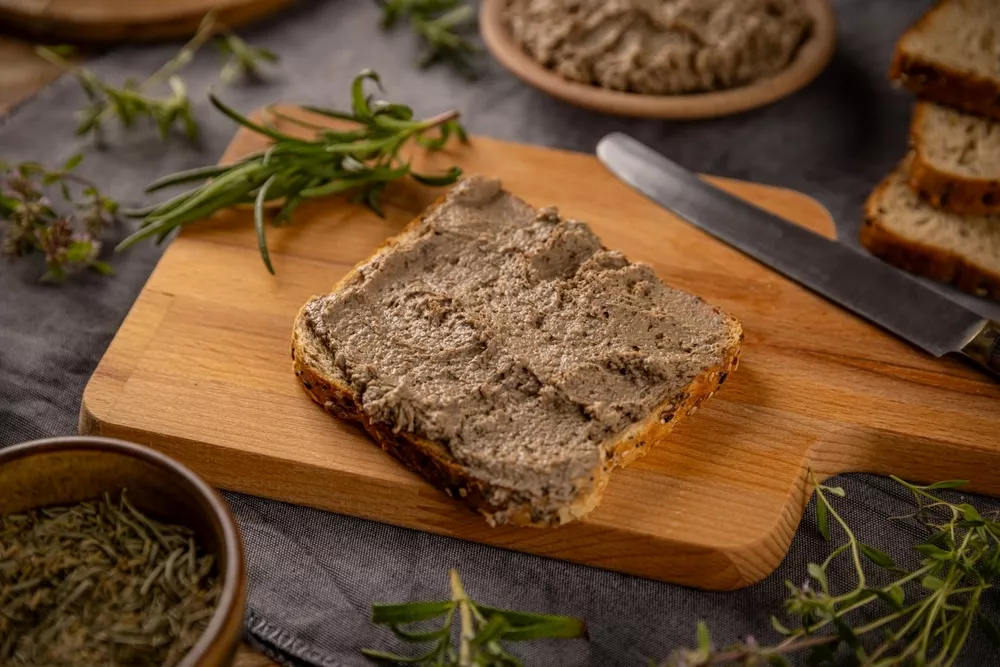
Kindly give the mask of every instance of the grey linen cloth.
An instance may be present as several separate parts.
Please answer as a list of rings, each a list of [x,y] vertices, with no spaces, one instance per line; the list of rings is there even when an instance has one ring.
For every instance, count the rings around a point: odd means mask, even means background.
[[[217,81],[219,58],[206,48],[184,72],[205,134],[199,150],[176,140],[164,149],[152,131],[110,132],[108,150],[89,150],[80,171],[129,204],[144,203],[143,188],[153,177],[216,160],[233,134],[233,125],[209,107],[204,95],[213,84],[227,102],[244,111],[278,100],[346,107],[350,78],[365,66],[381,72],[391,100],[412,104],[421,115],[459,107],[472,133],[589,152],[607,131],[626,131],[692,169],[797,189],[822,201],[838,221],[842,239],[853,245],[864,196],[904,153],[911,98],[890,88],[885,77],[894,40],[930,1],[840,0],[836,4],[843,33],[832,65],[807,89],[774,105],[734,117],[698,122],[641,121],[609,117],[565,105],[526,87],[483,56],[480,80],[471,84],[443,67],[420,73],[413,64],[418,48],[405,29],[389,37],[378,32],[378,10],[371,2],[306,3],[243,34],[250,41],[281,53],[283,66],[269,84],[222,88]],[[709,593],[227,492],[245,538],[249,571],[248,633],[253,642],[285,663],[330,666],[368,664],[358,653],[360,647],[399,648],[389,633],[368,624],[370,602],[442,599],[447,596],[447,568],[458,567],[472,597],[489,604],[584,617],[589,623],[590,641],[542,642],[516,648],[528,665],[640,665],[694,642],[695,621],[705,619],[721,644],[752,634],[764,643],[778,640],[768,621],[786,595],[784,580],[805,581],[807,562],[820,562],[830,550],[818,533],[810,508],[781,567],[761,584],[733,593]],[[85,384],[156,261],[162,248],[146,243],[111,259],[118,277],[81,276],[58,288],[38,284],[42,264],[36,259],[0,263],[0,445],[75,432],[80,397]],[[0,159],[12,162],[31,159],[57,165],[90,143],[73,137],[73,113],[85,100],[76,83],[65,76],[0,121]],[[836,503],[864,540],[904,561],[919,532],[917,525],[889,520],[908,511],[907,495],[886,479],[851,474],[830,482],[844,486],[848,497]],[[89,65],[111,81],[150,74],[174,52],[176,45],[118,48]],[[962,665],[1000,664],[1000,654],[979,637],[969,644]],[[835,586],[851,586],[848,567],[835,567],[831,579]],[[975,498],[982,511],[1000,511],[998,500]],[[985,608],[995,618],[998,600],[990,593]]]

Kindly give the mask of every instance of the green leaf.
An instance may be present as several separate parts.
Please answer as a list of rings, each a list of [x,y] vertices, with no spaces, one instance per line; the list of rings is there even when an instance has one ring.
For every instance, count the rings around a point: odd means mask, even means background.
[[[80,152],[69,157],[65,163],[64,162],[63,170],[67,172],[74,170],[84,159],[84,155]]]
[[[1000,630],[995,623],[984,614],[981,612],[977,614],[977,624],[985,636],[996,646],[1000,646]]]
[[[408,631],[401,628],[397,625],[389,625],[390,629],[395,635],[408,642],[413,643],[425,643],[434,641],[438,641],[449,638],[450,633],[450,628],[446,626],[436,630],[422,632]]]
[[[82,263],[88,260],[93,252],[93,244],[89,241],[71,241],[66,250],[66,258],[69,263]]]
[[[484,645],[502,638],[505,632],[509,629],[509,625],[501,615],[492,615],[488,617],[487,622],[480,627],[474,638],[473,643],[480,645]]]
[[[706,655],[710,655],[712,652],[712,642],[710,632],[708,626],[702,621],[698,621],[697,628],[697,638],[698,648]]]
[[[939,590],[944,586],[944,582],[940,579],[934,576],[928,575],[923,578],[920,583],[926,589],[933,591]]]
[[[68,58],[72,57],[77,53],[77,49],[73,45],[65,44],[58,45],[54,45],[42,48],[63,58]]]
[[[896,569],[896,565],[891,557],[887,554],[873,547],[860,543],[859,547],[862,552],[871,562],[880,567],[888,569]]]
[[[895,610],[902,611],[903,591],[899,586],[894,586],[887,591],[879,589],[865,589],[864,593],[868,595],[872,595],[876,596]]]
[[[94,261],[89,266],[90,269],[104,276],[115,276],[115,271],[111,265],[102,261]]]
[[[792,663],[784,656],[779,654],[772,654],[767,657],[768,664],[774,667],[792,667]]]
[[[943,549],[933,544],[922,544],[914,547],[914,550],[930,558],[937,560],[950,560],[954,552]]]
[[[792,631],[782,624],[776,616],[772,615],[771,618],[771,623],[772,627],[779,633],[785,636],[792,634]]]
[[[820,585],[823,592],[828,593],[829,592],[826,574],[820,565],[813,563],[808,563],[807,570],[810,576],[814,578]]]
[[[498,615],[504,618],[510,627],[503,639],[515,641],[546,638],[579,638],[586,637],[587,632],[585,623],[579,619],[565,616],[536,614],[523,612],[499,609],[482,605],[476,606],[484,616]]]
[[[846,493],[842,487],[830,487],[821,485],[821,489],[825,492],[831,493],[833,495],[840,497],[845,497]]]
[[[859,639],[851,627],[842,619],[838,616],[834,616],[833,621],[834,625],[837,629],[838,635],[855,653],[860,658],[864,657],[864,650]]]
[[[949,480],[937,482],[928,486],[922,487],[926,490],[930,490],[953,489],[963,487],[969,483],[968,480]]]
[[[451,601],[442,601],[438,602],[424,602],[393,604],[375,604],[372,608],[372,623],[380,625],[408,624],[440,617],[451,612],[456,604]]]
[[[423,663],[437,656],[438,650],[436,647],[429,652],[423,655],[409,657],[378,650],[368,649],[361,649],[361,653],[369,658],[393,663],[410,664],[418,664]]]
[[[966,503],[964,503],[957,506],[962,510],[963,517],[964,517],[966,521],[977,521],[981,520],[981,516],[975,507]]]
[[[816,501],[816,512],[818,528],[824,540],[828,542],[830,541],[828,510],[827,504],[823,496],[817,494]]]
[[[366,80],[372,80],[380,90],[384,92],[379,75],[371,69],[365,69],[355,77],[352,83],[352,106],[354,113],[357,117],[368,121],[372,115],[369,102],[364,92],[364,85]]]
[[[461,168],[456,166],[441,174],[422,174],[415,172],[410,172],[411,177],[422,184],[434,187],[439,187],[449,185],[455,183],[461,176],[463,172]]]
[[[255,227],[257,238],[259,251],[266,267],[271,274],[275,274],[269,255],[266,238],[265,211],[264,205],[267,200],[267,191],[277,179],[277,175],[272,175],[261,187],[258,192],[255,203],[254,214]]]

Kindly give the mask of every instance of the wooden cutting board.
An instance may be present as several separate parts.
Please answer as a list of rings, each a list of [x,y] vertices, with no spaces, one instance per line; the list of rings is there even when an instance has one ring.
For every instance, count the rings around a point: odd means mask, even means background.
[[[888,335],[675,218],[617,181],[592,156],[478,138],[470,145],[432,159],[440,167],[458,161],[468,172],[499,175],[510,190],[536,205],[557,204],[565,215],[589,221],[607,246],[652,265],[665,282],[700,295],[741,318],[747,335],[742,364],[723,389],[646,457],[614,475],[602,503],[587,519],[556,529],[490,528],[484,520],[433,488],[378,449],[359,428],[327,415],[305,395],[293,375],[289,341],[294,314],[311,295],[325,293],[341,275],[399,229],[438,193],[409,186],[389,191],[386,220],[341,200],[316,201],[299,208],[293,225],[268,231],[277,277],[269,276],[259,259],[249,211],[230,211],[185,230],[166,251],[86,388],[81,413],[80,432],[123,438],[150,445],[184,462],[219,487],[619,571],[710,589],[733,589],[758,581],[773,570],[785,554],[807,500],[807,468],[823,477],[845,471],[893,473],[916,480],[972,479],[972,489],[1000,495],[1000,386],[956,361],[935,359]],[[835,229],[824,209],[802,194],[753,184],[712,179],[734,193],[830,237]],[[239,133],[224,160],[261,147],[258,136]]]

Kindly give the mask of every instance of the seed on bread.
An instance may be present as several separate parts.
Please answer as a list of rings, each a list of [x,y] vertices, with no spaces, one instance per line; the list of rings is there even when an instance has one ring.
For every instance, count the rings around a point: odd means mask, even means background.
[[[648,266],[629,262],[619,253],[605,249],[586,223],[562,219],[553,209],[541,215],[492,180],[472,178],[464,181],[367,261],[358,265],[329,295],[312,299],[298,314],[293,336],[296,369],[305,373],[310,395],[322,405],[344,399],[341,413],[360,422],[384,449],[447,493],[456,494],[493,524],[556,525],[581,518],[598,504],[611,470],[635,459],[718,387],[719,380],[735,369],[743,334],[738,321],[694,296],[666,287]],[[312,386],[319,380],[329,387],[323,392]]]

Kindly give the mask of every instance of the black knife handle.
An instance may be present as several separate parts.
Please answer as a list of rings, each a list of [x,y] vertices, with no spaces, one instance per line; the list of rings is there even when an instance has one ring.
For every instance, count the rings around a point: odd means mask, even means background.
[[[962,354],[994,373],[1000,376],[1000,323],[987,320],[983,327],[975,336],[962,350]]]

